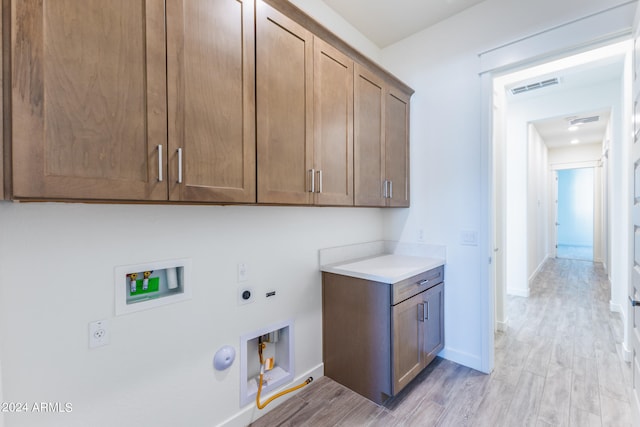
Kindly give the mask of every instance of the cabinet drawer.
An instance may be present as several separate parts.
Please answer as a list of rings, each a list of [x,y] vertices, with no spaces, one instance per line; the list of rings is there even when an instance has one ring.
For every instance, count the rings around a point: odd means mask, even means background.
[[[444,265],[419,274],[393,285],[393,293],[392,304],[395,305],[411,297],[444,281]]]

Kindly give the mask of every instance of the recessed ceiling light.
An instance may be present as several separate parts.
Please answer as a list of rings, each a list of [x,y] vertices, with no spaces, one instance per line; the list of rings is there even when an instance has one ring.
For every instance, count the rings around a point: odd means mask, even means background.
[[[573,126],[568,127],[568,131],[573,132],[578,130],[579,128],[579,127],[575,125],[571,125]]]
[[[578,139],[574,139],[570,141],[571,144],[575,144],[574,145],[579,143],[580,141]]]

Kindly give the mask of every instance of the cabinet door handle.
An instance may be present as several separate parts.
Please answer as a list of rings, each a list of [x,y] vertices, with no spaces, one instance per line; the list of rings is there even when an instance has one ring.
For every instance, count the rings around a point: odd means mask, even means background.
[[[158,157],[158,182],[162,182],[163,180],[163,171],[162,152],[162,145],[158,145],[157,147]]]
[[[178,148],[177,150],[178,158],[178,176],[177,183],[182,183],[183,179],[183,163],[182,152],[182,148]]]
[[[314,193],[315,191],[315,169],[311,169],[309,170],[310,178],[310,191],[308,192]]]
[[[430,311],[429,306],[429,301],[426,301],[425,307],[426,305],[426,311],[425,320],[429,320],[429,315]]]
[[[322,170],[318,170],[318,184],[319,182],[318,189],[318,193],[322,193],[323,189],[323,181]]]
[[[425,304],[418,304],[418,320],[422,322],[426,321],[425,320]]]
[[[388,181],[385,179],[383,182],[383,198],[387,199],[387,187]]]
[[[389,194],[389,198],[393,199],[393,183],[390,179],[388,182],[389,182],[389,188],[390,186]]]

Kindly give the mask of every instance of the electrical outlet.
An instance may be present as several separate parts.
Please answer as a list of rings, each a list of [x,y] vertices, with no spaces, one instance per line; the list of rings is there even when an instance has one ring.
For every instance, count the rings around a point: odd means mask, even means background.
[[[238,294],[238,305],[242,305],[254,302],[254,293],[252,289],[248,287],[244,287],[239,289]]]
[[[89,322],[89,348],[94,348],[107,345],[110,339],[108,320],[100,320],[100,321]]]
[[[421,227],[418,231],[418,240],[419,242],[423,242],[424,240],[424,231]]]

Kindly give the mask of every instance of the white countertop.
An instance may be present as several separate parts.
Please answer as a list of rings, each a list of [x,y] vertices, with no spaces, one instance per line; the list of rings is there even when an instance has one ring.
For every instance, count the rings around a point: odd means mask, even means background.
[[[331,265],[326,265],[321,267],[321,271],[332,273],[390,284],[396,283],[428,270],[444,265],[445,259],[420,257],[401,255],[381,255],[375,257]]]

